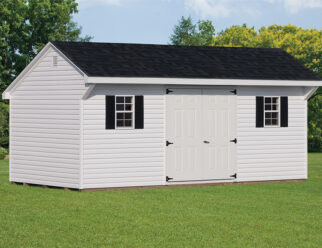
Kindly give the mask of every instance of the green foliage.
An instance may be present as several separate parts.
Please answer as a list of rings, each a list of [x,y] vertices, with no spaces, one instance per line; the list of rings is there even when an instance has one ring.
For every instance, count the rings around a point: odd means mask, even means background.
[[[0,3],[0,81],[0,93],[4,90],[35,56],[48,41],[77,41],[75,40],[88,41],[91,37],[80,38],[81,29],[76,23],[72,21],[72,15],[77,12],[77,4],[75,0],[1,0]]]
[[[308,145],[309,151],[316,152],[321,152],[322,150],[322,88],[320,87],[310,99],[308,105]]]
[[[3,160],[6,156],[8,153],[6,149],[0,146],[0,160]]]
[[[321,234],[322,226],[322,193],[322,154],[309,154],[309,179],[305,182],[241,185],[130,190],[82,193],[57,189],[44,189],[36,186],[26,187],[19,185],[11,185],[8,181],[8,160],[0,160],[0,247],[10,248],[29,247],[134,247],[200,247],[204,248],[209,247],[259,247],[263,248],[276,247],[322,247],[322,238]]]
[[[5,137],[0,137],[0,147],[8,149],[9,147],[9,137],[7,136],[3,136]]]
[[[174,33],[170,36],[170,40],[173,45],[177,45],[198,46],[209,46],[212,44],[213,38],[215,31],[214,27],[211,21],[207,20],[203,21],[197,21],[199,22],[193,25],[191,17],[186,18],[182,17],[178,24],[174,28]]]
[[[9,135],[9,105],[2,102],[0,102],[0,139]],[[1,143],[0,141],[0,145],[1,147]]]

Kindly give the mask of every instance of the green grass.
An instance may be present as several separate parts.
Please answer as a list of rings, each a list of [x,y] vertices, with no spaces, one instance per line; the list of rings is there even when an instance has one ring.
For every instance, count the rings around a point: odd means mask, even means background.
[[[38,187],[26,187],[8,184],[8,161],[0,161],[0,247],[169,247],[173,248],[186,247],[322,247],[322,154],[309,154],[309,178],[308,182],[267,184],[257,185],[239,185],[208,187],[202,187],[112,191],[85,193],[55,189],[45,189]]]

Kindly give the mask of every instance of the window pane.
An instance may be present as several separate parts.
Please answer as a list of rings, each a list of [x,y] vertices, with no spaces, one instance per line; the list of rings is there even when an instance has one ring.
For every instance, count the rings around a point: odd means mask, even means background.
[[[265,110],[271,110],[271,105],[265,105]]]
[[[125,103],[132,103],[132,97],[125,97]]]
[[[125,119],[132,119],[132,113],[125,113]]]
[[[277,119],[273,119],[272,121],[272,125],[277,125],[278,124],[278,120]]]
[[[266,119],[265,121],[265,125],[270,126],[271,124],[271,119]]]
[[[277,105],[272,105],[272,110],[277,110]]]
[[[271,98],[265,98],[265,103],[271,103]]]
[[[116,97],[116,103],[124,103],[124,97]]]
[[[269,118],[267,119],[271,118],[271,114],[272,113],[269,112],[265,113],[265,118]]]
[[[119,111],[125,110],[124,109],[124,104],[117,104],[116,106],[116,110]]]
[[[122,120],[118,120],[117,123],[117,127],[123,127],[124,125],[124,121]]]
[[[125,110],[130,111],[132,110],[132,104],[126,104],[125,106]]]
[[[117,113],[117,119],[124,119],[124,113]]]
[[[274,97],[272,102],[276,104],[277,102],[278,104],[278,98]]]
[[[127,127],[131,127],[132,125],[132,120],[125,120],[125,126]]]
[[[272,112],[274,113],[270,113],[272,114],[272,118],[277,119],[278,113],[276,112]]]

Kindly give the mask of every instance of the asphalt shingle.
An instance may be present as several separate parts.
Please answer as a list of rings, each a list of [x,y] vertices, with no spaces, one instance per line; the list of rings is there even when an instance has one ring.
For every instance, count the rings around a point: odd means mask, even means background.
[[[69,42],[68,42],[51,42],[61,51],[77,66],[89,76],[100,77],[149,77],[172,78],[206,78],[229,79],[252,79],[275,80],[321,80],[321,78],[290,55],[280,49],[266,48],[249,48],[215,47],[179,46],[165,45],[132,44],[120,43]]]

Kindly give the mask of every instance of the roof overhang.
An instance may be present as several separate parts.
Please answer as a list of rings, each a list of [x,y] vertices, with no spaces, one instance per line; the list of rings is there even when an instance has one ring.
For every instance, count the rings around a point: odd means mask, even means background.
[[[86,82],[92,84],[141,84],[164,85],[232,85],[237,86],[241,85],[248,86],[322,86],[322,81],[308,81],[286,80],[260,80],[228,79],[209,79],[187,78],[159,78],[137,77],[87,77]]]

